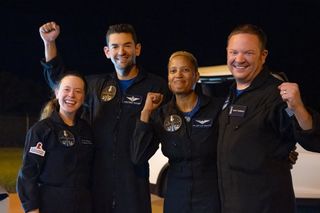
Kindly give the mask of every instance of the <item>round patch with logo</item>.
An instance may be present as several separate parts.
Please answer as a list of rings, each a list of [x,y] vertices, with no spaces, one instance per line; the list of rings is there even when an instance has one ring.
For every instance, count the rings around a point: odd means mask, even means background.
[[[75,143],[75,139],[74,135],[69,131],[67,130],[63,130],[61,131],[60,131],[58,136],[59,138],[60,143],[67,147],[70,147],[74,145]]]
[[[182,123],[182,118],[181,120],[180,116],[176,115],[171,115],[167,117],[164,122],[164,129],[169,132],[174,132],[176,131],[181,127]]]
[[[115,97],[117,90],[115,86],[114,85],[111,85],[107,86],[102,90],[101,95],[100,97],[102,101],[107,102],[111,100]]]

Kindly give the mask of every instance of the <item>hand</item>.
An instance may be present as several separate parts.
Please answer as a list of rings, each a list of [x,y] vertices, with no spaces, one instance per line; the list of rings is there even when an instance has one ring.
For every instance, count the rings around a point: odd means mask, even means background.
[[[56,38],[58,37],[60,33],[60,29],[59,25],[58,25],[54,22],[49,22],[43,25],[39,28],[40,35],[44,43],[48,43],[55,42]]]
[[[152,111],[159,107],[159,106],[161,103],[163,99],[163,95],[159,93],[157,93],[149,92],[147,95],[146,101],[143,110]]]
[[[298,158],[299,153],[295,151],[297,147],[295,146],[293,150],[291,150],[291,153],[290,151],[288,159],[289,161],[291,170],[293,167],[293,165],[295,165]]]
[[[151,114],[152,112],[153,111],[159,107],[163,100],[163,95],[160,93],[158,93],[148,92],[145,103],[143,110],[141,112],[140,120],[146,122],[148,122]]]
[[[294,113],[299,107],[304,107],[303,103],[301,98],[299,89],[298,84],[294,83],[284,82],[286,83],[282,83],[278,88],[280,90],[280,94],[284,102],[285,101],[287,104],[289,109],[293,110]]]

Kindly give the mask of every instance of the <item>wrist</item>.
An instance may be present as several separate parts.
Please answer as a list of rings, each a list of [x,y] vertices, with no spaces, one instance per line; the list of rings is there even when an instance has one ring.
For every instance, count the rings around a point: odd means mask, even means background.
[[[140,120],[147,123],[148,122],[152,112],[153,111],[144,109],[141,111],[140,118]]]

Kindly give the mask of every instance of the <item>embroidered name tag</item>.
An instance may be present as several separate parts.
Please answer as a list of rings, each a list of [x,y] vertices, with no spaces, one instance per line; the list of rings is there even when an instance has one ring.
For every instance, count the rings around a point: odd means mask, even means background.
[[[43,150],[43,146],[41,142],[39,142],[35,145],[37,146],[31,147],[30,148],[29,152],[43,157],[44,155],[45,157],[45,150]]]
[[[211,119],[194,119],[192,122],[192,127],[197,128],[210,128],[212,126],[213,122],[213,120]]]
[[[247,109],[247,106],[239,105],[232,105],[230,106],[229,115],[231,116],[240,117],[244,117]]]
[[[122,103],[136,105],[141,105],[142,101],[142,97],[140,96],[131,95],[127,95],[123,97]]]

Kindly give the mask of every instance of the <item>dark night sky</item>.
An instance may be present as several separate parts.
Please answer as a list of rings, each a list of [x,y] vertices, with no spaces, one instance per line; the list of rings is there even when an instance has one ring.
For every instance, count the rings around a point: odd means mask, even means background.
[[[225,64],[225,48],[227,35],[234,26],[241,23],[251,23],[259,25],[264,29],[269,38],[268,48],[269,52],[267,63],[271,69],[286,72],[290,80],[299,83],[306,103],[320,110],[320,89],[314,89],[319,80],[317,79],[319,70],[318,63],[319,40],[317,31],[320,25],[319,11],[316,1],[300,0],[237,1],[233,0],[209,1],[211,0],[201,1],[190,0],[180,1],[133,1],[104,1],[104,3],[89,3],[89,1],[69,1],[59,4],[60,1],[44,1],[40,4],[35,1],[1,0],[0,7],[0,49],[0,70],[12,73],[22,79],[30,79],[45,88],[43,98],[48,96],[48,92],[42,77],[42,71],[39,60],[44,56],[42,42],[38,32],[39,26],[48,21],[55,20],[61,27],[61,34],[57,42],[60,52],[68,67],[80,70],[85,73],[97,73],[114,71],[111,62],[106,59],[103,53],[104,37],[108,25],[123,22],[131,23],[136,29],[139,38],[142,43],[143,51],[138,61],[150,71],[166,76],[166,65],[168,57],[174,50],[188,50],[195,54],[199,61],[200,66]]]

